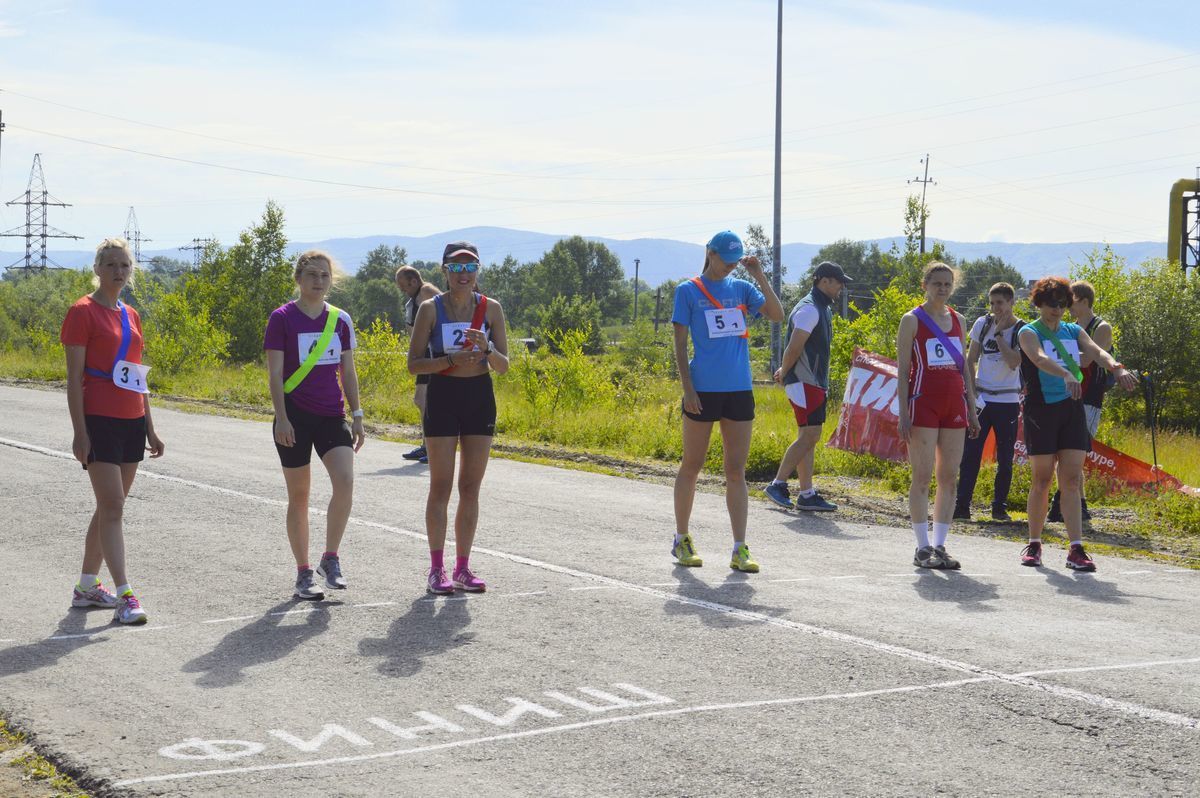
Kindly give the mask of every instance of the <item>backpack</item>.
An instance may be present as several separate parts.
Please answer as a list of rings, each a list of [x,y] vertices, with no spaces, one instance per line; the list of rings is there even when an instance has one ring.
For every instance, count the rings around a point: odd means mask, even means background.
[[[1013,348],[1019,350],[1018,336],[1019,330],[1027,323],[1020,319],[1017,319],[1015,324],[1012,329],[1012,333],[1010,345]],[[982,343],[986,338],[991,327],[994,323],[994,316],[990,313],[985,317],[985,321],[979,337],[980,344],[982,349]]]
[[[1097,382],[1102,392],[1107,392],[1116,385],[1116,378],[1113,373],[1097,366],[1096,370],[1098,373]],[[1104,320],[1096,314],[1085,330],[1090,337],[1092,332]],[[1115,357],[1115,346],[1108,352]]]

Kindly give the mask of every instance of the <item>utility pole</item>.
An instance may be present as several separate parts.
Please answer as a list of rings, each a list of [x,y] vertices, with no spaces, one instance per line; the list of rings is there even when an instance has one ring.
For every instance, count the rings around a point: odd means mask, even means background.
[[[914,178],[907,181],[908,184],[918,183],[922,184],[921,207],[920,255],[924,255],[926,251],[926,232],[925,228],[926,214],[926,190],[929,184],[936,185],[936,181],[929,178],[929,165],[930,157],[928,153],[920,162],[924,164],[924,174],[923,178]]]
[[[638,300],[640,281],[639,277],[640,259],[634,259],[635,265],[635,298],[633,318],[634,323],[636,324],[638,317]]]
[[[23,237],[26,243],[26,253],[24,258],[10,265],[8,269],[22,269],[27,272],[34,269],[43,270],[49,267],[64,268],[47,257],[47,242],[50,238],[79,240],[81,236],[69,234],[48,225],[48,207],[71,207],[49,194],[46,185],[39,154],[35,154],[26,192],[21,196],[5,204],[10,206],[24,205],[26,210],[26,221],[23,231],[19,227],[0,233],[0,237]],[[38,254],[34,254],[34,238],[39,239]]]
[[[124,233],[124,236],[127,242],[132,244],[134,252],[134,264],[141,263],[141,259],[140,248],[143,241],[149,242],[153,240],[142,237],[138,223],[134,207],[130,206]]]
[[[775,123],[774,182],[774,208],[772,246],[772,287],[777,297],[781,294],[781,146],[782,60],[783,0],[777,0],[777,43]],[[782,355],[782,332],[780,322],[771,322],[771,350],[770,369],[772,373],[780,366]]]
[[[0,145],[2,145],[3,134],[5,129],[5,124],[3,121],[3,113],[1,108],[0,111]],[[0,167],[2,167],[2,159],[0,159]],[[2,168],[0,168],[0,172],[2,172]]]
[[[182,246],[177,249],[181,251],[192,251],[194,254],[194,268],[198,271],[200,264],[201,256],[208,244],[212,243],[215,240],[211,238],[193,238],[190,246]]]

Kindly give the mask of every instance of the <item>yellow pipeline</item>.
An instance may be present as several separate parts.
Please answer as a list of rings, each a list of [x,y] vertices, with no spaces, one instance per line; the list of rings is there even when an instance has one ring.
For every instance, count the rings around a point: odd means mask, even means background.
[[[1185,178],[1177,181],[1173,184],[1170,195],[1169,218],[1169,232],[1167,240],[1167,253],[1169,261],[1180,262],[1182,258],[1182,249],[1186,232],[1184,228],[1184,205],[1183,196],[1188,190],[1200,192],[1200,180],[1193,178]]]

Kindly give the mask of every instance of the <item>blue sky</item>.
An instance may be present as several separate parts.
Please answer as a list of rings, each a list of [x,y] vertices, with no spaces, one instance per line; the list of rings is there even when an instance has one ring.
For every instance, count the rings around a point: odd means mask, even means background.
[[[770,222],[775,18],[772,1],[555,4],[550,2],[148,3],[0,0],[0,107],[9,126],[0,155],[0,202],[22,192],[33,153],[41,152],[51,190],[74,207],[51,216],[52,224],[93,240],[123,228],[128,206],[136,206],[144,233],[167,246],[210,234],[227,241],[256,217],[268,197],[285,205],[291,237],[301,240],[389,233],[419,235],[478,224],[632,239],[650,235],[702,242],[715,230]],[[967,2],[785,2],[784,240],[817,242],[896,235],[921,156],[931,153],[930,234],[951,239],[1029,241],[1162,240],[1169,184],[1200,166],[1200,3]],[[0,208],[0,229],[22,223],[18,208]]]

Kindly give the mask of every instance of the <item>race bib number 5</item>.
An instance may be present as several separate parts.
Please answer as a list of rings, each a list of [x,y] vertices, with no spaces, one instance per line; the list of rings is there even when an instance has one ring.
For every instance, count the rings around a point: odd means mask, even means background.
[[[119,388],[142,394],[148,394],[147,375],[150,367],[135,363],[131,363],[121,359],[116,364],[113,370],[113,382]]]
[[[709,338],[739,337],[745,334],[746,330],[745,316],[740,308],[719,308],[704,310]]]
[[[956,362],[951,354],[941,342],[935,338],[930,338],[926,340],[926,351],[927,361],[930,366],[957,366]],[[955,338],[949,339],[957,352],[961,355],[961,342]]]

